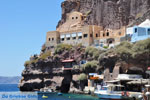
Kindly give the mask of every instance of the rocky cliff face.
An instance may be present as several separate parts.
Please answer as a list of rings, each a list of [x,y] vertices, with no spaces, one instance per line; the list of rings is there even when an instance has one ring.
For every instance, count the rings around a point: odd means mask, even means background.
[[[86,24],[91,25],[99,25],[105,27],[103,28],[119,29],[123,26],[126,26],[131,23],[136,19],[143,16],[150,8],[150,1],[148,0],[67,0],[61,3],[63,4],[61,5],[62,9],[62,18],[59,22],[57,26],[58,27],[63,24],[66,20],[66,14],[71,12],[74,11],[78,11],[86,15],[86,21],[84,22],[85,26]],[[146,18],[150,18],[150,15],[144,17],[144,21]],[[139,23],[134,23],[137,24]]]
[[[45,87],[49,87],[55,91],[58,90],[62,92],[74,91],[80,89],[80,85],[87,84],[87,82],[83,83],[79,83],[78,78],[79,74],[84,72],[81,70],[63,71],[61,70],[62,66],[61,61],[68,58],[74,58],[78,64],[82,60],[90,61],[95,60],[99,61],[99,69],[95,71],[97,72],[103,71],[107,72],[105,75],[107,81],[113,78],[109,77],[109,72],[114,73],[112,77],[116,77],[118,73],[142,74],[144,77],[145,71],[150,64],[149,58],[150,56],[150,44],[148,39],[147,41],[141,44],[131,45],[122,45],[116,49],[111,50],[102,52],[92,49],[87,52],[84,47],[73,47],[67,46],[67,50],[63,45],[62,48],[55,48],[58,54],[46,56],[48,57],[42,58],[36,57],[25,64],[25,68],[22,73],[22,78],[20,82],[19,87],[21,91],[30,91],[39,90]],[[59,22],[57,26],[58,27],[66,21],[66,17],[67,13],[74,11],[78,11],[86,15],[86,19],[84,24],[93,25],[99,25],[105,28],[118,29],[129,24],[134,25],[141,22],[141,21],[147,19],[145,18],[150,18],[150,0],[67,0],[62,3],[62,18]],[[48,48],[43,48],[41,53],[46,53],[48,50]],[[134,54],[137,56],[134,58],[129,56]],[[142,51],[145,50],[145,52]],[[147,60],[144,59],[147,58]],[[118,52],[115,51],[120,51]]]
[[[63,65],[62,65],[61,61],[66,59],[73,58],[75,59],[76,63],[80,63],[79,62],[83,57],[83,48],[79,47],[75,47],[70,50],[60,49],[56,51],[60,54],[56,54],[53,56],[48,55],[45,59],[38,59],[38,57],[36,56],[30,58],[30,63],[26,63],[25,66],[25,68],[22,73],[22,78],[20,81],[19,87],[21,91],[35,91],[46,88],[49,88],[55,91],[60,91],[65,93],[69,91],[79,91],[80,84],[78,80],[78,75],[83,72],[76,68],[72,70],[63,71],[62,68]],[[42,49],[42,53],[46,53],[47,52],[47,48],[46,47],[43,51]],[[70,88],[71,86],[71,90]]]
[[[22,73],[22,79],[20,82],[19,87],[21,91],[33,91],[42,89],[47,87],[53,89],[54,91],[69,92],[76,92],[82,90],[83,90],[84,86],[87,86],[87,80],[86,80],[82,82],[78,79],[81,73],[86,73],[84,74],[88,75],[88,73],[104,73],[104,80],[107,81],[117,77],[119,73],[120,74],[139,74],[144,76],[145,78],[147,69],[150,65],[150,39],[140,41],[134,44],[128,43],[130,42],[124,42],[117,46],[117,47],[110,49],[106,51],[99,50],[95,48],[89,47],[86,48],[82,46],[73,46],[62,44],[58,46],[55,50],[55,54],[53,55],[49,55],[44,58],[41,57],[41,56],[30,59],[30,63],[25,63],[25,68]],[[73,70],[69,70],[65,71],[62,70],[62,65],[61,61],[65,59],[69,59],[70,58],[74,58],[78,66],[81,60],[84,60],[88,61],[85,65],[73,67]],[[43,54],[47,53],[47,47],[43,50]],[[97,60],[93,63],[88,63]],[[95,64],[96,62],[96,66],[93,64]],[[85,66],[86,65],[86,69]]]

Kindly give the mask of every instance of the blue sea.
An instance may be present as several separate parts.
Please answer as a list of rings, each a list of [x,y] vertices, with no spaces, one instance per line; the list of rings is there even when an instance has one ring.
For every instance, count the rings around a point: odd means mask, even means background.
[[[74,94],[64,94],[60,96],[56,93],[38,93],[38,100],[100,100],[96,97],[95,97],[88,95]],[[17,86],[19,85],[16,84],[0,84],[0,93],[8,92],[11,93],[9,92],[15,93],[13,92],[17,93],[21,93],[20,92]],[[44,99],[42,97],[43,95],[49,97]],[[14,99],[8,99],[10,100],[16,100]],[[3,99],[6,100],[7,100],[7,99]],[[19,100],[21,100],[20,98]]]

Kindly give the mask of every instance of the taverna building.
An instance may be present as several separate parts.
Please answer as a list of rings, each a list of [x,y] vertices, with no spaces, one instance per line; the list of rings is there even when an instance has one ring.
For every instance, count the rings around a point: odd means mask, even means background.
[[[131,36],[131,42],[135,42],[149,38],[150,38],[150,20],[148,19],[147,18],[144,22],[137,26],[135,26],[127,28],[127,34]]]
[[[116,44],[120,43],[121,37],[124,37],[125,35],[125,27],[123,27],[120,29],[119,30],[103,29],[103,27],[95,25],[84,25],[84,21],[86,20],[86,16],[79,12],[75,11],[67,14],[66,22],[64,23],[55,30],[57,31],[51,31],[47,32],[46,41],[45,46],[53,48],[54,47],[58,44],[62,43],[75,45],[80,43],[85,46],[101,46],[101,47],[105,46],[109,46],[111,44]]]

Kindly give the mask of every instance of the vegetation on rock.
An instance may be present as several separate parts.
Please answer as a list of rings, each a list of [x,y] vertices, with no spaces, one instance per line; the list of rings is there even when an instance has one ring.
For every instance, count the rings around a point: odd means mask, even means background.
[[[145,72],[145,71],[149,65],[150,67],[150,62],[148,57],[150,56],[150,38],[146,40],[138,41],[137,43],[123,42],[114,48],[108,49],[104,51],[98,49],[93,47],[86,47],[86,48],[81,45],[77,45],[73,46],[72,45],[62,44],[58,45],[52,57],[50,50],[49,52],[48,50],[47,52],[48,48],[44,48],[42,53],[39,55],[41,56],[35,55],[30,58],[30,61],[26,61],[25,64],[25,69],[23,73],[25,80],[26,80],[30,79],[25,75],[30,74],[35,72],[35,70],[43,72],[47,71],[46,75],[51,75],[55,77],[55,75],[60,75],[60,77],[64,77],[62,72],[61,69],[62,66],[61,61],[65,59],[68,59],[73,58],[78,63],[76,64],[80,64],[80,61],[84,60],[87,62],[86,63],[80,66],[81,65],[75,65],[73,68],[72,72],[70,72],[70,75],[80,75],[79,76],[76,80],[72,80],[76,83],[80,82],[81,87],[81,91],[87,84],[87,77],[89,73],[100,73],[102,74],[106,68],[112,73],[114,69],[116,65],[117,66],[121,67],[121,74],[129,73],[132,74],[136,74],[139,68]],[[32,89],[37,88],[36,85]],[[145,74],[143,75],[141,71],[141,73],[139,73],[144,76]],[[57,85],[61,84],[56,82]],[[55,82],[53,80],[49,82]],[[39,78],[40,75],[36,77]],[[69,76],[69,75],[64,76],[66,77]]]
[[[50,50],[46,52],[41,54],[39,57],[39,59],[45,59],[49,57],[50,55],[51,57],[51,51]]]
[[[87,47],[85,50],[85,54],[86,58],[90,57],[95,59],[96,61],[98,58],[100,53],[104,52],[103,51],[96,49],[98,48],[91,47]]]
[[[84,70],[86,74],[96,72],[96,71],[98,67],[98,61],[91,61],[87,62],[87,63],[83,65],[83,72]]]
[[[37,63],[39,59],[42,59],[43,60],[49,57],[50,55],[51,57],[51,51],[49,51],[51,50],[47,51],[41,54],[40,56],[36,55],[30,57],[30,60],[25,62],[24,65],[24,66],[28,66],[28,65]]]
[[[150,54],[150,39],[145,39],[147,40],[143,40],[138,42],[133,45],[132,49],[133,53],[132,51],[132,55],[134,58],[138,55],[143,54],[147,53],[145,54]]]
[[[34,60],[29,60],[24,63],[24,65],[25,67],[31,64],[37,63],[38,59]]]
[[[85,73],[81,73],[78,78],[79,81],[82,81],[87,79],[87,75]]]
[[[121,57],[119,58],[124,60],[125,61],[129,61],[127,60],[131,57],[132,53],[132,48],[131,50],[132,46],[134,45],[129,42],[122,42],[122,43],[115,47],[115,48],[114,52]]]
[[[58,44],[56,48],[55,49],[55,54],[60,54],[65,50],[72,50],[70,49],[74,46],[67,44]]]

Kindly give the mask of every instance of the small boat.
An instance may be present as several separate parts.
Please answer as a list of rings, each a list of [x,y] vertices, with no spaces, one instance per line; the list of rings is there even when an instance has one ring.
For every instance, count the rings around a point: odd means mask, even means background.
[[[128,92],[126,92],[122,91],[124,87],[125,86],[119,85],[110,85],[106,86],[102,86],[100,90],[97,90],[94,92],[99,98],[100,99],[115,100],[126,100],[130,99]]]
[[[42,97],[43,99],[47,99],[49,97],[44,95]]]
[[[62,96],[64,94],[60,93],[57,93],[58,96]]]

